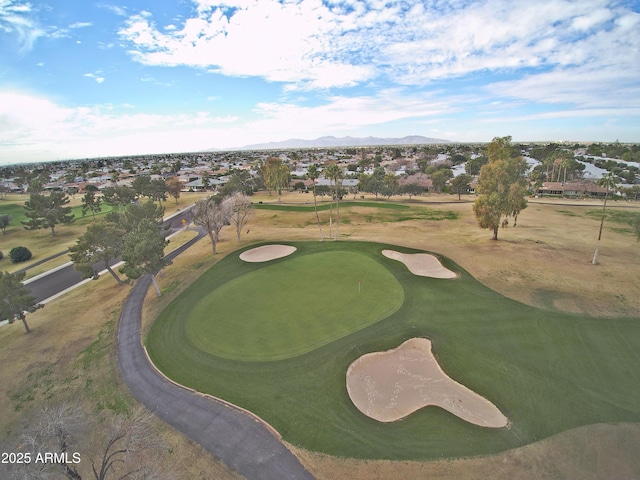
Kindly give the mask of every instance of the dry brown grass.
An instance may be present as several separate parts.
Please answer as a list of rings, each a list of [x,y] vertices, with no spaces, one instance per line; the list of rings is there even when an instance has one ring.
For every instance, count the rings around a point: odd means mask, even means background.
[[[468,201],[458,202],[449,195],[416,198],[415,205],[457,211],[459,219],[440,221],[418,220],[379,223],[368,218],[378,210],[365,207],[341,210],[340,240],[364,240],[384,242],[432,251],[448,256],[488,286],[515,299],[544,308],[602,316],[640,316],[640,296],[635,293],[640,282],[640,250],[634,236],[606,222],[601,247],[601,265],[591,266],[599,222],[583,215],[586,207],[532,200],[520,217],[518,226],[500,230],[500,241],[491,241],[489,232],[478,228]],[[8,439],[31,411],[45,401],[71,395],[81,396],[92,409],[107,397],[134,403],[118,378],[112,343],[116,319],[130,288],[118,287],[108,275],[60,298],[28,318],[35,333],[26,336],[20,324],[0,328],[0,359],[2,372],[0,433]],[[570,478],[632,478],[640,475],[640,462],[636,452],[640,439],[640,424],[586,426],[516,450],[481,458],[431,462],[355,461],[292,449],[318,479],[471,478],[523,479]],[[176,259],[158,278],[164,295],[158,299],[151,288],[145,303],[144,326],[146,330],[161,309],[222,256],[242,246],[261,241],[318,240],[318,231],[313,212],[302,213],[260,210],[248,226],[250,233],[237,242],[232,228],[223,229],[219,253],[214,259],[208,238],[203,239]],[[180,478],[237,478],[209,454],[157,420],[158,435],[173,449],[167,460],[179,467]],[[81,352],[98,339],[101,330],[111,333],[104,361],[83,368]],[[286,194],[283,202],[313,202],[311,194]],[[110,409],[104,408],[95,414],[110,415]],[[266,195],[258,198],[275,202],[277,198]],[[19,412],[14,408],[22,401],[23,407]],[[100,390],[97,380],[108,386]],[[629,205],[611,204],[611,209]],[[329,212],[320,212],[324,222]],[[639,214],[640,205],[631,205]]]

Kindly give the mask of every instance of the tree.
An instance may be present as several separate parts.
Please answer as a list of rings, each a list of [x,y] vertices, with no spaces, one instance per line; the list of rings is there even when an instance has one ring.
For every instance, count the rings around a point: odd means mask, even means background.
[[[481,168],[477,187],[478,196],[473,207],[474,212],[480,227],[491,229],[493,233],[492,240],[498,240],[498,230],[501,225],[504,217],[514,216],[527,206],[524,198],[526,191],[526,183],[525,176],[527,169],[526,161],[519,156],[511,158],[511,136],[503,137],[497,137],[489,144],[487,149],[489,161]]]
[[[488,162],[488,158],[485,156],[480,156],[471,159],[465,163],[465,172],[470,175],[474,176],[479,174],[482,166]]]
[[[136,190],[127,186],[121,186],[117,187],[107,187],[103,189],[103,198],[104,202],[113,207],[117,207],[119,211],[134,201],[136,197]]]
[[[61,402],[45,404],[27,423],[20,435],[20,449],[30,456],[31,461],[19,464],[19,470],[15,468],[13,478],[27,479],[66,478],[73,480],[81,480],[82,470],[77,468],[78,462],[84,464],[86,460],[88,444],[87,432],[92,431],[100,431],[95,458],[90,462],[91,468],[87,470],[95,480],[105,480],[109,478],[130,479],[154,479],[175,478],[176,471],[160,470],[160,457],[168,451],[155,434],[152,421],[153,415],[139,406],[127,415],[119,415],[111,419],[95,418],[94,412],[88,414],[78,401],[65,400]],[[37,457],[46,452],[55,452],[58,456],[55,461],[36,461]],[[78,453],[81,446],[85,451],[82,456]]]
[[[214,256],[217,252],[217,245],[219,238],[219,234],[223,227],[230,224],[230,219],[229,204],[224,202],[219,198],[212,196],[205,199],[198,200],[193,208],[193,223],[205,229],[211,240],[213,252]]]
[[[69,401],[56,404],[45,404],[35,417],[20,435],[21,443],[31,456],[31,462],[23,466],[23,478],[57,478],[56,473],[60,473],[65,477],[72,480],[81,480],[81,476],[74,462],[80,462],[81,458],[73,456],[75,450],[77,453],[78,440],[84,429],[85,416],[80,413],[78,405]],[[62,454],[59,462],[36,462],[36,456],[43,452],[57,452]]]
[[[96,197],[95,192],[91,191],[87,191],[82,199],[82,211],[83,217],[87,212],[91,212],[93,217],[95,218],[95,214],[100,212],[102,207],[102,201],[100,197]]]
[[[314,209],[320,234],[320,239],[322,243],[324,239],[322,228],[320,223],[319,216],[317,208],[316,189],[316,181],[319,176],[319,173],[316,165],[310,165],[307,170],[307,175],[310,180],[312,180],[313,184]]]
[[[472,178],[470,175],[462,174],[457,176],[451,180],[451,192],[458,194],[459,200],[461,200],[461,194],[469,191]]]
[[[150,199],[143,203],[133,203],[128,205],[125,211],[120,213],[116,212],[109,212],[106,216],[106,220],[119,225],[126,232],[132,232],[142,220],[149,219],[161,226],[165,209],[162,205],[157,205]]]
[[[256,186],[255,181],[247,170],[236,170],[230,175],[228,180],[220,190],[220,194],[224,197],[228,196],[236,192],[241,192],[248,196],[252,195]]]
[[[168,187],[165,181],[161,179],[156,179],[150,181],[149,188],[149,192],[148,196],[153,200],[159,203],[166,200],[167,198]]]
[[[181,193],[182,185],[177,177],[172,177],[166,181],[166,185],[167,191],[170,196],[174,197],[176,206]]]
[[[339,209],[340,193],[343,177],[344,179],[344,174],[341,168],[336,164],[329,164],[324,170],[324,175],[330,182],[330,186],[333,185],[331,196],[330,211],[330,238],[332,235],[333,199],[335,198],[337,206],[337,214],[336,229],[334,239],[336,241],[338,237],[339,219]]]
[[[4,235],[5,233],[6,235],[6,230],[7,228],[10,224],[12,220],[12,216],[7,214],[4,214],[0,215],[0,229]]]
[[[270,157],[260,165],[260,171],[263,177],[266,187],[269,192],[274,191],[278,194],[278,202],[281,202],[281,197],[282,189],[288,186],[290,179],[290,171],[287,165],[283,163],[282,159],[274,157]]]
[[[612,172],[607,172],[598,182],[598,184],[606,189],[599,231],[596,247],[592,261],[592,264],[595,265],[598,263],[599,248],[602,235],[603,228],[606,212],[606,208],[607,200],[609,195],[609,191],[614,189],[617,183],[617,180],[615,176]]]
[[[228,208],[231,222],[235,225],[238,242],[240,240],[242,229],[253,213],[253,207],[249,199],[242,193],[236,192],[222,201],[229,204],[224,208]]]
[[[29,200],[25,202],[24,206],[26,211],[25,216],[30,220],[22,222],[26,230],[35,230],[39,229],[50,228],[52,236],[55,236],[55,226],[59,224],[69,225],[74,222],[74,216],[71,212],[72,208],[67,206],[70,202],[68,196],[62,192],[51,192],[50,196],[37,193],[32,193]]]
[[[431,178],[434,188],[438,194],[442,192],[448,180],[453,177],[452,169],[446,168],[444,169],[439,169],[431,174]]]
[[[412,196],[421,194],[425,191],[425,187],[424,187],[417,183],[407,183],[400,186],[399,191],[401,195],[407,194],[409,196],[409,200],[411,200]]]
[[[160,226],[154,219],[144,218],[125,236],[121,259],[125,262],[119,271],[132,280],[140,278],[143,274],[150,274],[152,278],[153,284],[158,296],[162,296],[155,277],[160,270],[172,262],[164,259],[164,248],[169,242],[165,239],[160,230]]]
[[[380,192],[381,194],[389,199],[392,195],[396,194],[398,187],[398,180],[396,176],[391,174],[387,174],[383,179],[383,184],[382,188]]]
[[[124,245],[124,238],[125,232],[123,228],[115,223],[105,221],[101,221],[90,224],[87,228],[86,232],[76,241],[76,245],[69,248],[71,260],[73,261],[75,270],[81,272],[83,278],[97,278],[97,273],[94,267],[102,263],[109,272],[119,284],[125,284],[109,265],[110,261],[121,256]]]
[[[27,273],[24,272],[12,274],[8,272],[0,272],[0,321],[6,320],[10,323],[14,323],[18,319],[22,321],[27,333],[32,333],[26,320],[26,313],[32,313],[38,309],[43,308],[43,304],[36,304],[36,297],[32,296],[30,290],[21,283]]]
[[[138,196],[150,196],[150,192],[151,188],[150,186],[151,182],[151,177],[148,175],[140,175],[135,178],[131,184],[131,186]]]
[[[379,194],[382,190],[384,183],[385,171],[383,167],[375,167],[373,173],[370,175],[365,174],[361,174],[359,178],[359,190],[370,193],[374,193],[377,199]]]

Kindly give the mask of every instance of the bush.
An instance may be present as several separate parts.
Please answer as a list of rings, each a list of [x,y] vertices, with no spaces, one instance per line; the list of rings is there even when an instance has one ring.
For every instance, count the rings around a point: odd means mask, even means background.
[[[4,252],[0,251],[0,260],[4,259],[3,258],[3,253]]]
[[[15,247],[8,253],[12,263],[17,263],[21,262],[26,261],[32,258],[32,254],[29,249],[25,247],[19,246],[20,247]]]

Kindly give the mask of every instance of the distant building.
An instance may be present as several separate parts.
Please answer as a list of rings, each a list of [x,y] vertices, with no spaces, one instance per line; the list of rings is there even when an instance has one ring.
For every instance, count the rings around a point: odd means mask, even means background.
[[[541,196],[584,197],[605,197],[607,192],[605,188],[600,186],[593,182],[589,181],[584,181],[580,182],[545,182],[536,190],[536,194]]]

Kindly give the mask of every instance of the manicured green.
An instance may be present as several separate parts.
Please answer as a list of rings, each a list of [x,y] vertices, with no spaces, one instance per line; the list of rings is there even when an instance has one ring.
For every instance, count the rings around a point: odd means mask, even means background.
[[[460,275],[451,281],[413,276],[403,264],[380,255],[385,247],[412,254],[417,250],[364,242],[292,242],[299,249],[292,256],[262,264],[249,264],[238,259],[239,251],[226,256],[174,300],[156,320],[146,342],[152,360],[163,372],[180,383],[227,400],[251,410],[275,427],[285,440],[308,449],[346,457],[392,459],[430,459],[488,454],[524,445],[579,426],[605,422],[640,422],[640,318],[620,319],[598,319],[538,309],[510,300],[483,286],[450,260],[441,257],[443,264]],[[351,332],[327,343],[316,341],[317,348],[306,353],[281,360],[233,360],[198,349],[188,334],[189,313],[200,300],[235,281],[252,283],[251,276],[267,278],[261,283],[267,286],[269,269],[277,272],[300,259],[338,252],[342,255],[364,256],[386,268],[402,287],[405,296],[401,307],[385,318],[365,327],[349,314]],[[367,418],[354,407],[346,393],[345,376],[348,366],[363,354],[397,347],[402,341],[418,336],[431,338],[437,359],[448,375],[492,401],[511,420],[508,429],[490,429],[471,425],[439,408],[427,407],[400,421],[386,424]],[[309,310],[320,315],[332,307],[331,299],[323,293],[292,306],[299,312]],[[326,262],[309,262],[304,275],[321,276]],[[270,303],[281,301],[289,292],[283,289],[263,306],[271,310]],[[287,325],[270,324],[275,333],[264,334],[266,339],[274,339]],[[261,347],[263,352],[283,351],[281,346]],[[257,300],[256,292],[247,292],[245,302]]]
[[[238,277],[210,292],[203,292],[203,298],[187,312],[183,312],[189,338],[199,350],[226,358],[241,360],[276,360],[293,357],[309,352],[385,318],[401,306],[404,299],[402,288],[394,276],[379,263],[367,256],[356,253],[335,251],[298,256]]]

